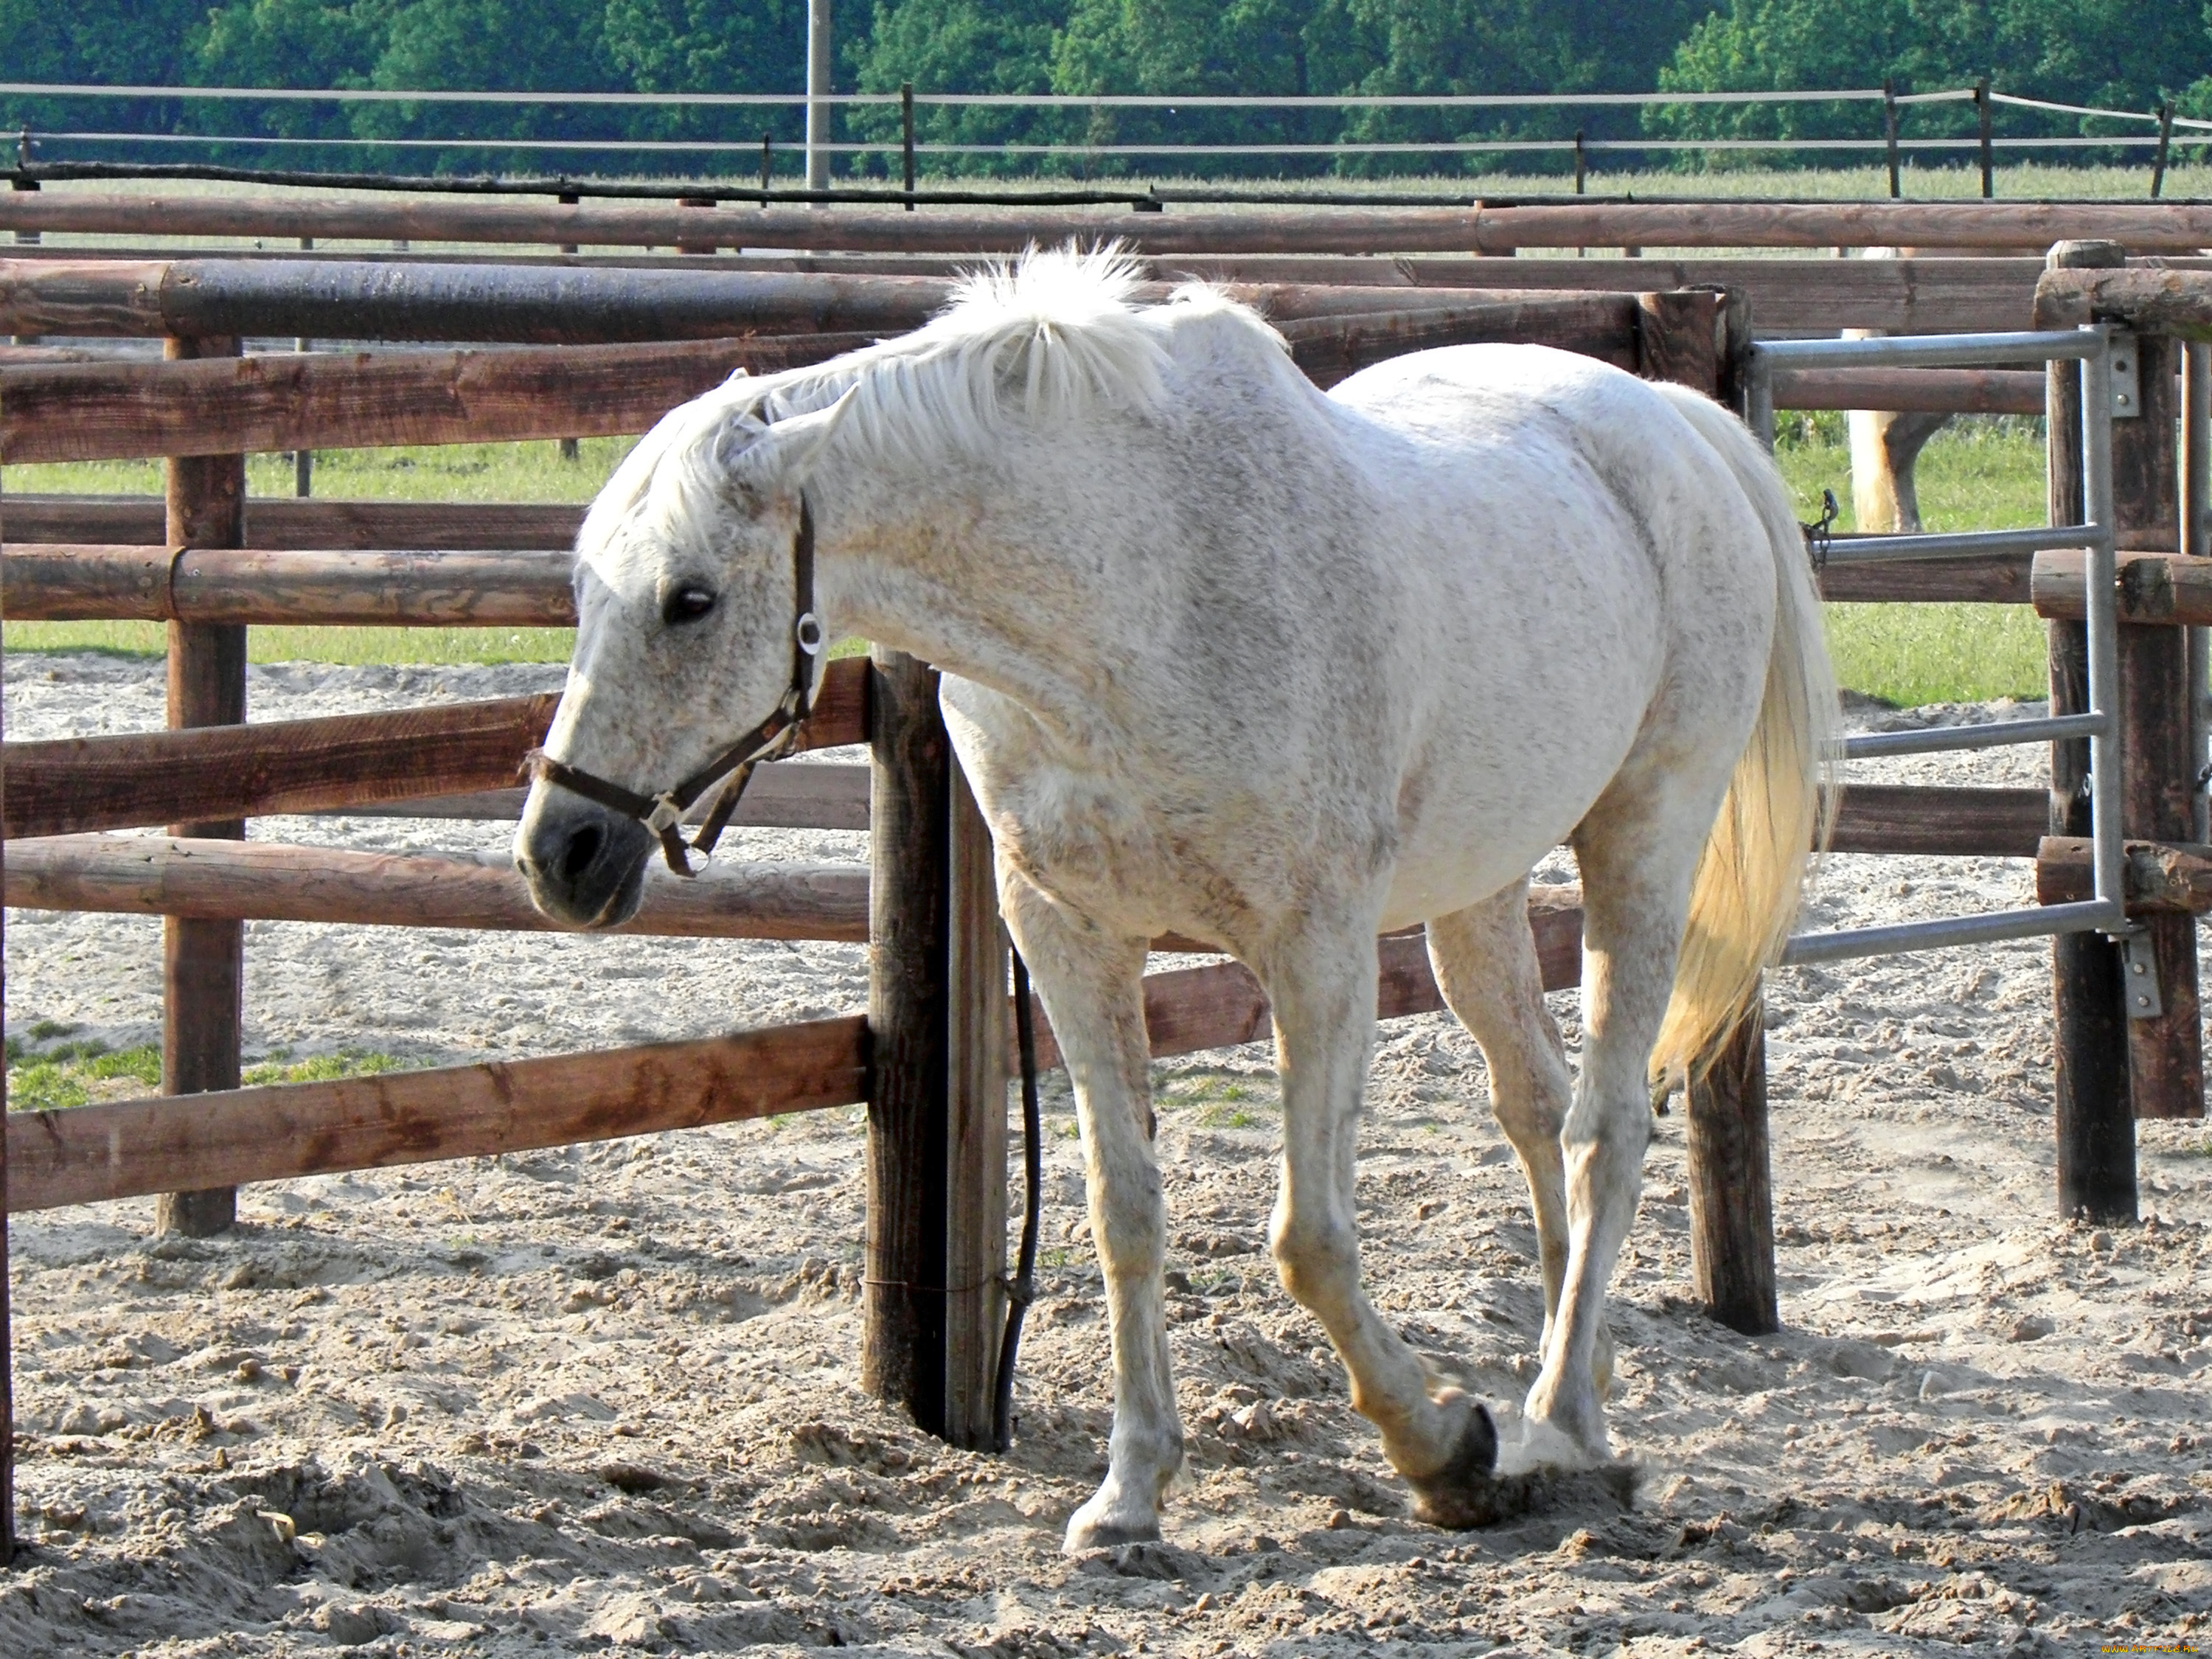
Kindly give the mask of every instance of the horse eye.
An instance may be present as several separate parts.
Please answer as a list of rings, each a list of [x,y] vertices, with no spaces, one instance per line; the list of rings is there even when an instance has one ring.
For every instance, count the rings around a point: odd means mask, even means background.
[[[671,590],[664,599],[662,611],[664,623],[672,627],[695,622],[707,616],[714,607],[717,596],[712,589],[696,584],[685,584]]]

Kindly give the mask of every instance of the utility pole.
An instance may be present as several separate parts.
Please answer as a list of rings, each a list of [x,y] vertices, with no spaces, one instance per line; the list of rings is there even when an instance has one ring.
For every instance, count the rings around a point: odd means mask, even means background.
[[[812,191],[827,190],[830,182],[830,98],[832,77],[831,0],[808,0],[808,39],[805,129],[807,187]]]

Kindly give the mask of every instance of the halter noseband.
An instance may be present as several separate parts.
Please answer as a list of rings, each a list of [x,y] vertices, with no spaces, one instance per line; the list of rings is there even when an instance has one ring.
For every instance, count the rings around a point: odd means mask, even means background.
[[[719,781],[726,779],[690,848],[710,854],[757,765],[782,753],[809,710],[814,688],[816,664],[824,645],[823,627],[814,608],[814,528],[810,507],[803,493],[793,550],[796,614],[792,631],[793,664],[790,682],[776,708],[751,731],[720,751],[699,769],[659,795],[646,795],[555,760],[542,747],[530,751],[521,770],[530,778],[559,786],[645,824],[658,838],[670,870],[687,878],[696,874],[686,854],[680,829],[683,814]]]

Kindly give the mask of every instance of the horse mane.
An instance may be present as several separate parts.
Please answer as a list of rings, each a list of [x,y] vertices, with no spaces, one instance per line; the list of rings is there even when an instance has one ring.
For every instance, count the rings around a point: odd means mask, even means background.
[[[1071,245],[992,264],[963,276],[945,310],[917,330],[803,368],[755,378],[742,372],[663,420],[623,462],[587,514],[583,539],[592,541],[651,497],[681,513],[715,487],[720,435],[732,421],[749,413],[767,422],[818,410],[855,392],[837,441],[860,441],[874,453],[921,464],[950,450],[985,453],[1012,426],[1036,428],[1076,422],[1108,408],[1146,416],[1164,402],[1170,329],[1177,320],[1203,314],[1233,314],[1278,351],[1282,341],[1256,314],[1207,283],[1182,284],[1163,306],[1140,307],[1133,296],[1144,274],[1135,257],[1118,244],[1085,252]]]

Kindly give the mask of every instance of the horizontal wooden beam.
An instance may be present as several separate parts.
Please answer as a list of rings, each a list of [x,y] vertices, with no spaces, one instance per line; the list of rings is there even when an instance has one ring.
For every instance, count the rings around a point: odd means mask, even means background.
[[[11,842],[4,862],[5,902],[30,909],[483,930],[566,932],[538,913],[509,855],[366,852],[326,847],[147,836],[84,835]],[[608,933],[661,937],[864,941],[867,935],[867,875],[860,865],[713,862],[695,878],[680,879],[650,861],[640,913]]]
[[[2125,902],[2130,913],[2184,913],[2200,915],[2212,912],[2212,845],[2131,841],[2124,843],[2123,881]],[[2050,904],[2079,902],[2094,896],[2094,844],[2089,838],[2050,836],[2044,839],[2038,852],[2035,875],[2038,902]]]
[[[556,205],[535,202],[285,195],[269,197],[51,189],[0,197],[0,228],[122,235],[512,243],[580,246],[780,247],[964,254],[1116,239],[1143,252],[1499,253],[1528,247],[1765,247],[1908,246],[1918,249],[2036,250],[2063,239],[2111,239],[2139,253],[2189,253],[2212,244],[2212,208],[2175,204],[2027,203],[1563,202],[1469,208],[1175,208],[1154,213],[1109,209],[927,209],[911,213],[872,207],[695,209],[668,204]]]
[[[1831,850],[1840,853],[2033,858],[2049,822],[2049,793],[2039,788],[1853,784],[1843,791]]]
[[[2212,626],[2212,560],[2156,551],[2123,551],[2118,555],[2118,620],[2126,623]],[[2087,556],[2084,550],[2063,550],[2039,553],[2033,556],[2031,592],[2037,614],[2052,619],[2081,620],[2087,617]]]
[[[734,826],[863,830],[869,827],[870,769],[866,763],[819,763],[799,766],[771,763],[757,769],[730,822]],[[330,809],[344,816],[471,821],[518,821],[528,792],[520,787]],[[687,814],[686,823],[702,822],[707,808],[703,801]]]
[[[2116,323],[2141,332],[2202,341],[2212,340],[2212,273],[2197,270],[2122,267],[2108,269],[2063,269],[2046,271],[2039,281],[2033,308],[2034,325],[2044,329],[2070,328],[2097,320]],[[2131,252],[2148,251],[2120,238]]]
[[[1146,1013],[1152,1054],[1163,1057],[1260,1041],[1272,1035],[1270,1004],[1256,977],[1243,963],[1232,963],[1146,975],[1144,982]],[[1579,887],[1560,886],[1532,889],[1528,914],[1547,990],[1568,989],[1579,982],[1582,915]],[[1381,940],[1377,1018],[1387,1019],[1438,1011],[1445,1006],[1428,963],[1425,936],[1419,928],[1386,936]],[[1040,1000],[1036,1004],[1039,1068],[1050,1070],[1064,1063]]]
[[[505,348],[444,352],[301,353],[166,362],[0,368],[0,465],[396,445],[465,443],[635,433],[742,368],[758,374],[817,362],[867,342],[854,334],[799,334],[663,344]],[[1365,365],[1424,347],[1499,340],[1548,344],[1626,365],[1634,363],[1633,296],[1562,293],[1460,301],[1449,293],[1425,291],[1402,313],[1372,312],[1373,289],[1279,289],[1267,303],[1301,367],[1327,385]]]
[[[806,335],[671,343],[354,354],[310,352],[154,362],[0,368],[0,465],[623,434],[644,431],[670,410],[716,386],[738,368],[763,373],[820,361],[866,342],[861,335]]]
[[[0,831],[9,839],[309,811],[351,805],[506,787],[514,781],[526,752],[542,740],[558,699],[548,695],[348,716],[0,745],[7,784]],[[798,747],[833,747],[865,741],[866,677],[858,659],[830,664]]]
[[[89,1105],[63,1110],[7,1114],[8,1209],[14,1213],[146,1194],[527,1151],[858,1103],[866,1098],[866,1020],[858,1015],[691,1041],[533,1059]]]
[[[1774,375],[1774,406],[1778,409],[1824,410],[1869,410],[1887,411],[2041,415],[2044,411],[2047,378],[2043,373],[2026,371],[1870,368],[1784,370]]]
[[[128,544],[9,543],[0,547],[0,615],[9,620],[136,620],[281,625],[501,627],[574,625],[574,557],[568,551],[358,551],[349,550],[194,550],[173,555],[165,548]]]
[[[951,255],[803,255],[722,258],[704,269],[695,255],[659,269],[637,258],[555,264],[550,255],[480,254],[461,264],[450,255],[315,255],[264,249],[210,260],[88,249],[19,250],[0,264],[0,331],[81,336],[233,334],[347,339],[567,343],[720,336],[742,328],[766,332],[904,331],[943,302],[951,280],[973,262]],[[1613,259],[1257,253],[1144,256],[1149,276],[1162,283],[1194,278],[1231,284],[1382,287],[1404,294],[1425,289],[1642,291],[1716,286],[1744,295],[1761,329],[1828,332],[1844,326],[1931,333],[2027,328],[2043,259],[1942,256],[1863,260],[1762,257]]]
[[[246,513],[246,546],[256,550],[529,551],[566,550],[574,546],[586,509],[583,505],[489,502],[364,501],[321,498],[256,497]],[[0,533],[9,543],[165,545],[165,504],[160,496],[84,495],[9,492],[0,498]]]
[[[2011,554],[1932,560],[1828,562],[1816,573],[1822,598],[1832,602],[1872,603],[1932,603],[1942,602],[2027,604],[2030,599],[2031,556]],[[1849,538],[1838,537],[1838,544],[1847,544]]]

